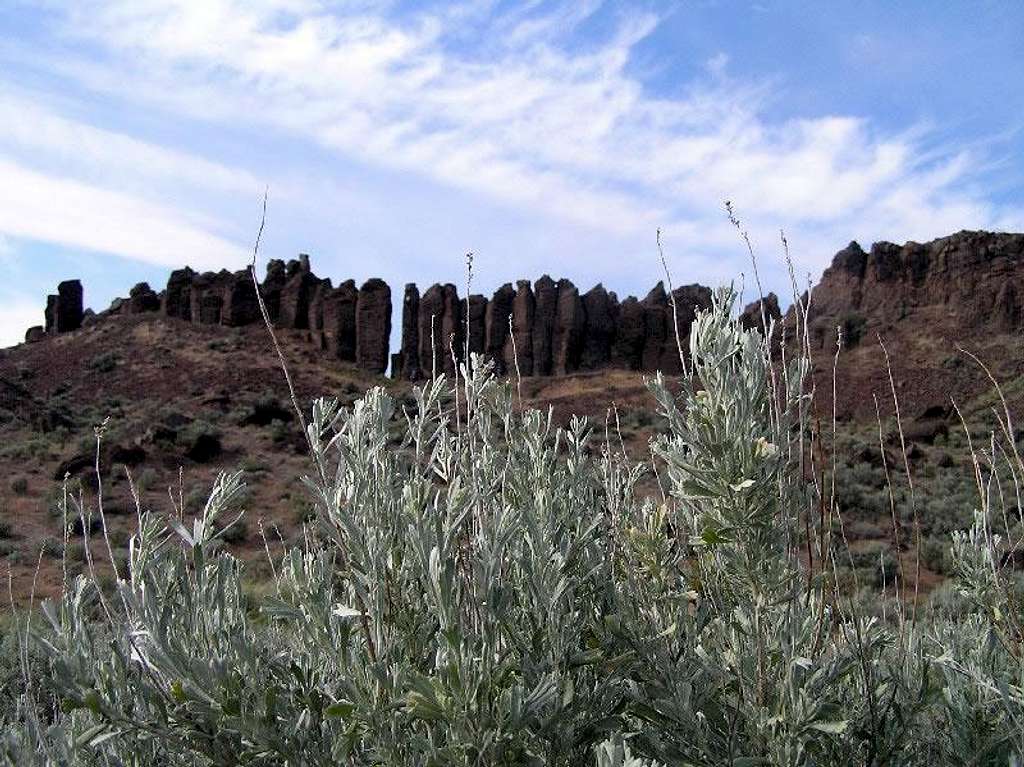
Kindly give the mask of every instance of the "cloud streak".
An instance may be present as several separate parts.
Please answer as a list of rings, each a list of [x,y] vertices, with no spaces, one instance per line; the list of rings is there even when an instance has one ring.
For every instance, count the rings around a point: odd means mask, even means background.
[[[228,232],[245,232],[252,222],[230,220],[228,197],[257,196],[264,175],[271,181],[272,195],[318,212],[326,207],[301,182],[307,173],[309,189],[360,188],[358,173],[373,171],[393,179],[414,178],[426,190],[419,200],[403,196],[405,204],[436,212],[436,190],[450,189],[471,202],[452,226],[465,226],[481,211],[508,210],[508,221],[531,222],[550,262],[578,232],[590,232],[590,252],[576,254],[577,269],[589,276],[619,270],[626,243],[647,247],[658,225],[688,254],[692,278],[712,281],[748,268],[720,206],[732,199],[757,241],[771,244],[784,226],[803,268],[817,272],[848,238],[926,239],[960,228],[1022,226],[1021,212],[994,205],[971,181],[977,157],[933,146],[919,125],[888,135],[863,116],[831,114],[769,119],[779,112],[773,81],[741,81],[731,75],[729,53],[722,50],[676,88],[654,91],[631,66],[636,50],[662,23],[653,13],[605,10],[598,2],[504,6],[478,2],[409,11],[387,2],[344,4],[315,0],[86,0],[54,9],[45,31],[44,67],[88,94],[97,94],[168,119],[202,127],[196,138],[228,132],[245,138],[233,162],[207,160],[199,146],[187,151],[94,125],[37,105],[0,79],[0,169],[16,182],[0,193],[0,232],[176,266],[187,260],[200,267],[238,264],[244,250]],[[398,196],[378,183],[360,206],[385,212]],[[500,229],[474,248],[502,250],[513,237]],[[600,13],[612,20],[597,33],[580,34]]]

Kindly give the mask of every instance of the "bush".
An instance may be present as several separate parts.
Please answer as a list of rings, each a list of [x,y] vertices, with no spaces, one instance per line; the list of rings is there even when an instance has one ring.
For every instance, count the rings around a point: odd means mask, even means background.
[[[39,683],[60,701],[46,727],[22,707],[5,744],[8,763],[31,763],[58,755],[60,764],[315,765],[597,765],[768,764],[1012,764],[1024,754],[1024,694],[1020,687],[1019,585],[1000,571],[987,537],[993,509],[983,509],[971,530],[954,536],[952,560],[959,590],[974,610],[932,620],[855,592],[837,599],[829,581],[845,551],[822,548],[808,574],[792,545],[821,503],[794,461],[806,406],[803,359],[780,376],[761,337],[732,318],[732,294],[722,293],[694,322],[690,343],[698,392],[685,379],[677,395],[658,377],[650,383],[667,430],[653,445],[672,496],[657,500],[636,491],[647,469],[596,443],[585,418],[556,431],[541,412],[515,413],[512,389],[477,358],[471,382],[459,382],[460,413],[443,378],[416,389],[417,414],[396,446],[388,441],[396,419],[395,402],[379,387],[345,410],[332,400],[315,401],[309,431],[313,451],[307,486],[316,511],[315,528],[275,563],[273,582],[255,591],[246,584],[243,564],[217,546],[216,531],[236,514],[242,473],[219,475],[198,517],[178,522],[144,512],[127,580],[108,596],[109,583],[78,577],[36,626],[37,641],[51,660]],[[840,535],[813,529],[807,546],[833,546]],[[864,553],[861,570],[870,570],[884,547]]]
[[[26,477],[17,477],[10,482],[11,491],[16,495],[22,496],[28,493],[28,482]]]
[[[116,351],[108,351],[100,354],[90,360],[87,365],[90,370],[97,373],[105,373],[113,371],[121,362],[121,357]]]

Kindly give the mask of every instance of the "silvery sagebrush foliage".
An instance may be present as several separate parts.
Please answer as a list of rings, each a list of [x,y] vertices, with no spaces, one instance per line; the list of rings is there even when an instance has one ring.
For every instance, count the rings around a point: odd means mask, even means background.
[[[349,410],[328,399],[314,402],[308,430],[313,469],[305,481],[318,513],[303,542],[276,559],[270,593],[254,602],[243,589],[243,565],[220,547],[242,491],[241,474],[222,475],[195,520],[141,510],[127,566],[108,590],[91,568],[17,629],[24,688],[0,741],[0,763],[11,765],[597,765],[603,767],[677,765],[1016,764],[1024,750],[1020,603],[986,522],[993,510],[981,502],[974,528],[953,540],[960,590],[974,610],[884,621],[833,589],[826,567],[810,573],[798,553],[807,536],[800,517],[822,500],[801,466],[809,400],[806,358],[774,365],[764,336],[739,327],[727,289],[694,322],[683,389],[673,394],[659,376],[650,382],[669,430],[654,444],[662,496],[637,491],[648,468],[630,462],[608,432],[596,435],[585,419],[554,429],[550,413],[515,411],[512,388],[477,357],[454,385],[440,377],[415,390],[415,406],[403,410],[381,389],[371,390]],[[26,658],[44,652],[43,670]]]

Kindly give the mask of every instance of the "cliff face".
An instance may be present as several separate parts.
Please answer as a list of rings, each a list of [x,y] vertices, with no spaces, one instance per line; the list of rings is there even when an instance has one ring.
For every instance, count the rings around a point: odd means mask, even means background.
[[[260,290],[269,318],[278,327],[304,332],[320,352],[373,373],[384,373],[390,363],[392,376],[415,381],[443,371],[451,376],[468,349],[494,359],[498,373],[545,376],[608,368],[679,373],[682,367],[676,340],[676,330],[685,350],[696,310],[710,306],[711,290],[696,284],[676,288],[670,296],[660,282],[640,301],[631,296],[622,301],[599,285],[582,294],[571,281],[548,276],[501,286],[490,298],[480,295],[461,297],[455,284],[435,284],[421,293],[414,283],[405,287],[401,321],[401,349],[390,354],[392,302],[390,287],[380,279],[370,279],[357,289],[350,279],[337,287],[313,274],[308,256],[302,255],[295,261],[270,260]],[[834,349],[837,328],[842,328],[844,348],[851,349],[876,333],[888,337],[906,334],[908,347],[928,337],[946,340],[1012,333],[1024,327],[1024,235],[965,231],[924,244],[878,242],[865,252],[855,241],[838,253],[811,294],[811,345],[820,350]],[[165,289],[158,294],[142,282],[98,316],[82,309],[82,285],[76,280],[63,282],[47,302],[47,326],[29,329],[25,340],[36,341],[112,315],[154,313],[201,325],[242,326],[263,321],[250,271],[196,273],[187,267],[173,272]],[[782,318],[777,297],[771,294],[744,309],[740,317],[746,328]]]
[[[1001,334],[1022,328],[1021,300],[1024,296],[1024,234],[1000,234],[964,231],[924,244],[909,242],[901,246],[886,242],[875,243],[867,253],[855,241],[839,252],[813,291],[811,304],[813,338],[822,346],[834,343],[837,324],[853,330],[853,343],[864,330],[886,328],[915,317],[935,324],[927,330],[951,335],[972,334],[985,329]]]

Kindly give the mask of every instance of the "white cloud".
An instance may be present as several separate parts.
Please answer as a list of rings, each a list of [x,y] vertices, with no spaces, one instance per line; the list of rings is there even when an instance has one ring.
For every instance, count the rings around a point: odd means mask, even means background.
[[[528,3],[493,18],[493,4],[472,2],[398,18],[388,2],[347,5],[317,0],[95,0],[64,6],[62,31],[71,46],[47,64],[57,74],[126,102],[158,107],[161,114],[236,130],[243,126],[289,157],[293,146],[326,150],[347,168],[355,164],[406,174],[503,206],[553,232],[552,242],[584,227],[608,238],[606,253],[575,254],[581,259],[606,258],[609,270],[620,268],[611,250],[632,239],[646,246],[659,224],[681,251],[716,255],[698,264],[694,254],[687,263],[705,281],[748,268],[735,234],[722,218],[721,202],[731,198],[764,251],[773,252],[779,226],[785,226],[805,269],[816,270],[850,237],[926,238],[961,228],[1024,223],[1016,212],[999,209],[967,185],[973,163],[954,153],[927,154],[919,134],[880,135],[864,117],[828,114],[780,121],[764,117],[772,83],[732,79],[725,50],[706,62],[707,75],[671,96],[654,96],[629,70],[630,54],[659,22],[652,14],[621,12],[617,29],[602,41],[571,47],[572,34],[596,12],[599,2],[550,6]],[[184,189],[223,194],[253,193],[253,174],[30,106],[11,89],[0,101],[0,139],[22,158],[9,163],[29,193],[0,192],[0,230],[175,265],[199,252],[207,264],[238,263],[239,248],[217,236],[216,211],[199,213]],[[301,183],[273,191],[301,199]],[[48,159],[49,167],[24,159],[31,152]],[[385,192],[374,202],[384,210],[392,202]],[[82,40],[103,55],[75,50]],[[329,178],[333,169],[316,167],[316,175]],[[51,194],[73,205],[52,206]],[[258,154],[241,152],[258,168]],[[301,178],[301,162],[288,177]]]
[[[245,250],[192,224],[177,212],[145,201],[74,180],[42,174],[0,156],[0,177],[5,181],[0,187],[0,232],[13,236],[109,253],[146,262],[178,267],[185,260],[200,268],[216,268],[242,265],[248,256]]]
[[[25,332],[28,327],[43,324],[43,312],[37,299],[21,296],[4,296],[0,301],[0,348],[9,347],[24,340]]]

